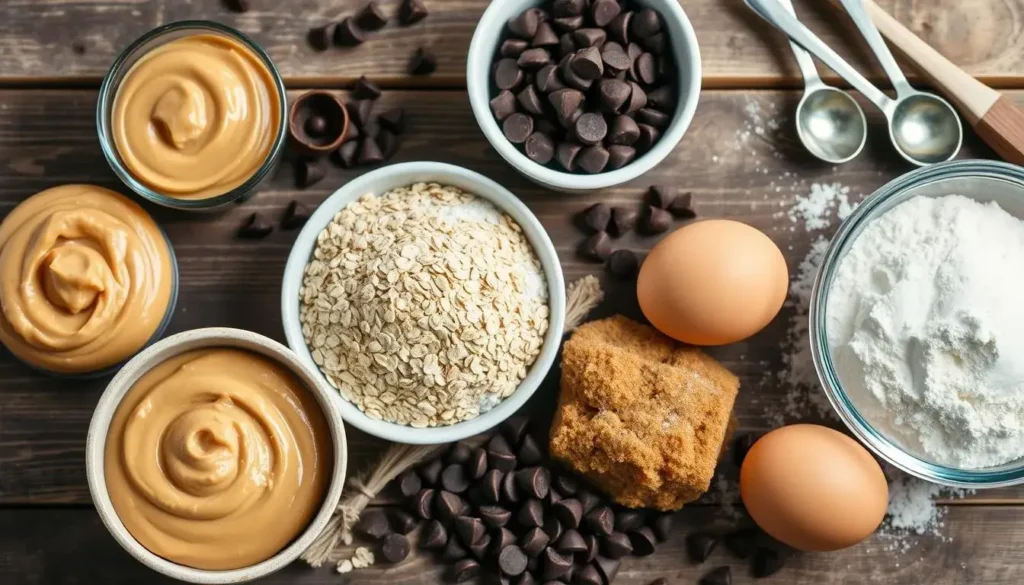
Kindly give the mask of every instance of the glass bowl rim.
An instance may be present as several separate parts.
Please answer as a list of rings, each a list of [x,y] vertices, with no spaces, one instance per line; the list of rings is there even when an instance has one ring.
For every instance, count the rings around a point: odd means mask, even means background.
[[[139,196],[162,206],[186,210],[209,209],[238,200],[253,191],[274,168],[283,151],[287,137],[287,121],[288,115],[287,92],[282,76],[268,53],[250,37],[235,28],[214,21],[204,20],[182,20],[161,25],[141,35],[119,54],[102,80],[97,101],[96,114],[96,126],[101,149],[109,165],[120,180]],[[177,198],[162,194],[142,184],[124,165],[112,139],[107,139],[110,123],[107,105],[112,106],[123,76],[115,83],[114,79],[133,55],[146,44],[167,34],[189,30],[200,32],[211,32],[232,38],[253,52],[269,71],[277,94],[280,113],[276,137],[265,159],[253,174],[242,184],[220,195],[201,199],[191,199]]]
[[[885,184],[864,200],[842,224],[833,237],[819,267],[812,288],[808,319],[808,327],[813,364],[820,384],[837,415],[856,437],[879,457],[905,472],[921,479],[949,487],[964,488],[993,488],[1024,484],[1024,458],[995,468],[965,469],[932,463],[907,451],[874,427],[856,408],[845,392],[833,365],[826,335],[826,310],[829,290],[839,264],[850,246],[866,225],[888,210],[883,205],[913,189],[948,179],[965,178],[984,178],[1013,184],[1019,187],[1024,201],[1024,168],[999,161],[979,160],[960,160],[941,163],[912,171]]]

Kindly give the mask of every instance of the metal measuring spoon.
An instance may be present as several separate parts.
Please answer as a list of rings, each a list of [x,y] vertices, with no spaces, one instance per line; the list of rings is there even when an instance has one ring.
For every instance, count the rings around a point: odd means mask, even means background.
[[[813,155],[826,162],[837,164],[850,161],[861,152],[866,142],[867,128],[865,116],[861,107],[848,92],[828,85],[823,82],[810,55],[799,45],[790,40],[796,62],[805,82],[805,90],[796,110],[796,125],[799,138],[806,149]],[[791,0],[779,0],[791,14],[796,15]]]
[[[787,10],[779,0],[745,0],[746,4],[769,23],[783,31],[792,40],[816,56],[847,81],[883,112],[888,121],[890,137],[898,153],[909,162],[921,166],[942,162],[954,158],[961,148],[963,133],[959,118],[948,102],[936,96],[914,90],[904,81],[905,88],[897,100],[891,99],[854,69]]]

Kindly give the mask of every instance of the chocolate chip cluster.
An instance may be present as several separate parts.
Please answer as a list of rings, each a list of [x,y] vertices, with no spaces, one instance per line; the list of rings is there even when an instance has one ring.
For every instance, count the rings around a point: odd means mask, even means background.
[[[505,138],[522,149],[531,160],[544,165],[555,164],[565,171],[595,174],[624,167],[654,146],[671,122],[677,101],[675,78],[677,72],[661,17],[654,9],[634,5],[630,0],[555,0],[525,11],[507,23],[507,36],[501,44],[493,70],[494,97],[489,104],[494,115],[501,124]]]
[[[552,469],[539,442],[530,434],[526,418],[510,419],[482,448],[464,442],[453,445],[446,454],[395,480],[411,511],[423,521],[418,546],[435,552],[442,561],[450,565],[450,580],[459,583],[483,576],[503,585],[530,585],[559,582],[583,585],[608,585],[615,579],[621,559],[629,555],[644,556],[654,553],[656,543],[664,539],[671,528],[671,516],[613,507],[608,500],[581,483],[574,474]]]

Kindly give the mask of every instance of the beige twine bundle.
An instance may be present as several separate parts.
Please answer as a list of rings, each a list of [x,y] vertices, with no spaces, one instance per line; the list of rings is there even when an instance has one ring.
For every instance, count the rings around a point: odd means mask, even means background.
[[[352,531],[362,512],[394,478],[443,449],[445,445],[421,446],[392,444],[373,468],[349,481],[349,492],[342,499],[334,515],[324,530],[304,553],[301,558],[314,567],[319,567],[328,562],[338,562],[346,558],[342,547],[352,544]],[[566,313],[563,333],[569,333],[576,329],[604,297],[597,277],[588,274],[568,286]]]

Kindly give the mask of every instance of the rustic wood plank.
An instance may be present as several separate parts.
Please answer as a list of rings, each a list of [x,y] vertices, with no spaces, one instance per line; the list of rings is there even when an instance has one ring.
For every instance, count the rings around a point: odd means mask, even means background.
[[[98,82],[120,50],[145,31],[160,24],[185,19],[211,19],[230,24],[255,37],[268,50],[290,82],[297,87],[316,85],[341,86],[368,72],[388,86],[463,85],[466,52],[478,19],[489,0],[427,0],[431,17],[413,28],[388,27],[359,48],[318,54],[311,50],[305,40],[308,30],[357,9],[363,2],[330,3],[317,0],[252,0],[253,9],[245,14],[231,13],[220,1],[184,2],[177,0],[54,0],[10,0],[0,4],[0,83]],[[1024,87],[1024,37],[1016,33],[1024,24],[1024,0],[883,0],[878,3],[970,73],[1000,86]],[[799,85],[800,81],[789,50],[782,37],[756,18],[739,0],[687,0],[682,4],[694,24],[701,48],[706,87],[766,87]],[[822,0],[796,0],[801,17],[838,51],[878,79],[883,78],[847,19]],[[432,46],[439,58],[439,71],[431,78],[412,78],[406,74],[409,56],[419,46]],[[382,0],[391,11],[399,0]]]
[[[1024,542],[1019,526],[1024,522],[1024,508],[1014,507],[948,508],[942,536],[928,535],[907,537],[905,549],[877,536],[847,550],[831,553],[793,554],[779,573],[764,582],[797,585],[843,585],[875,582],[890,585],[1004,585],[1024,581],[1024,566],[1019,561],[1019,551]],[[36,509],[32,510],[0,510],[0,582],[21,585],[82,584],[126,585],[171,583],[129,557],[107,533],[92,509]],[[693,530],[727,530],[731,523],[715,518],[715,511],[707,508],[688,508],[678,515],[674,536],[649,557],[626,559],[614,585],[645,585],[662,576],[672,585],[695,583],[702,574],[721,565],[732,566],[733,582],[739,585],[754,583],[744,562],[733,559],[721,546],[702,567],[686,562],[685,534]],[[256,582],[261,584],[322,585],[344,582],[354,585],[386,583],[423,584],[447,583],[443,567],[428,557],[415,553],[399,566],[379,565],[341,577],[330,566],[316,570],[296,562],[278,573]]]
[[[436,160],[458,164],[491,176],[520,196],[535,211],[556,244],[568,282],[587,273],[602,274],[601,267],[579,261],[573,251],[581,237],[572,225],[572,215],[597,200],[622,205],[639,205],[645,187],[656,182],[692,191],[701,215],[739,218],[767,232],[780,245],[794,271],[814,237],[828,235],[828,230],[807,231],[784,215],[795,196],[808,193],[811,183],[840,183],[848,186],[853,201],[910,168],[893,153],[877,117],[871,120],[872,142],[861,157],[840,169],[816,163],[800,147],[787,118],[798,96],[790,91],[704,92],[692,129],[667,161],[630,185],[590,195],[564,195],[538,188],[517,174],[486,145],[459,92],[386,92],[383,107],[400,104],[408,109],[410,128],[395,161]],[[292,198],[314,206],[355,173],[331,168],[328,178],[302,193],[293,188],[286,164],[272,186],[247,204],[217,215],[155,212],[167,229],[179,257],[182,292],[170,332],[214,325],[244,327],[283,341],[279,313],[280,278],[294,233],[277,232],[260,242],[239,242],[233,232],[247,214],[258,210],[275,219]],[[91,412],[106,381],[79,383],[54,380],[34,373],[0,350],[0,505],[89,502],[84,473],[85,435]],[[0,91],[0,218],[26,196],[50,186],[73,182],[93,182],[118,188],[98,148],[92,119],[95,91]],[[788,389],[770,376],[781,367],[780,347],[790,309],[755,338],[711,352],[742,378],[743,388],[736,412],[743,430],[764,431],[777,424],[772,414],[784,411]],[[610,297],[596,314],[624,313],[639,317],[632,285],[605,282]],[[379,451],[382,444],[352,430],[353,470]],[[558,381],[553,374],[532,403],[540,413],[550,408]],[[628,236],[617,244],[643,253],[657,239]],[[1022,501],[1024,488],[978,494],[1001,501]],[[970,141],[966,155],[988,153]],[[1014,96],[1024,102],[1024,92]]]

